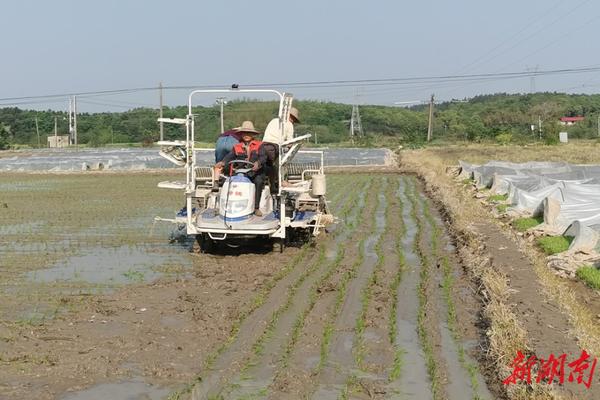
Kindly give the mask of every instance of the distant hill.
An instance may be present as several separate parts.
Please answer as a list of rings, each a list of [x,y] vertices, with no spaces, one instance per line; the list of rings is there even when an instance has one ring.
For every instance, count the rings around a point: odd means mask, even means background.
[[[559,130],[568,130],[571,137],[592,138],[598,135],[597,125],[600,114],[600,95],[570,95],[559,93],[537,93],[533,94],[504,94],[482,95],[464,101],[436,104],[434,119],[434,139],[439,140],[485,140],[504,135],[515,140],[524,140],[537,137],[537,128],[533,134],[530,127],[541,119],[544,137],[555,137]],[[79,142],[95,146],[111,143],[149,143],[158,140],[158,109],[138,108],[123,112],[83,113],[78,116]],[[364,145],[390,142],[414,144],[423,142],[426,136],[428,119],[428,105],[421,105],[409,108],[364,105],[360,107],[361,118],[367,137],[357,142]],[[0,108],[0,131],[4,131],[5,141],[13,145],[38,146],[35,123],[36,116],[38,120],[41,146],[45,146],[46,136],[53,134],[55,116],[57,117],[59,133],[65,134],[68,130],[66,113],[53,111],[37,111],[14,108]],[[302,121],[295,131],[315,133],[320,143],[337,143],[349,141],[349,123],[352,106],[347,104],[312,101],[296,101]],[[261,131],[277,111],[277,103],[246,100],[229,102],[225,108],[226,129],[239,126],[243,120],[252,120]],[[219,107],[194,107],[198,141],[213,142],[219,134]],[[170,139],[182,138],[185,134],[181,127],[165,124],[165,138]],[[562,127],[558,125],[559,118],[565,116],[585,116],[584,120],[571,127]],[[184,117],[187,111],[185,106],[164,109],[164,117]]]

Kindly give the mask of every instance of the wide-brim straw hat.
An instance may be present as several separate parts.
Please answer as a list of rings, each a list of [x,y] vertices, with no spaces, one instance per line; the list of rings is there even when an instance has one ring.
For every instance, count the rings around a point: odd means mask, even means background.
[[[260,134],[261,132],[255,129],[254,125],[253,125],[252,121],[243,121],[242,125],[239,127],[233,129],[233,130],[244,133],[249,133],[253,135]]]
[[[290,116],[291,116],[299,123],[300,121],[299,116],[299,112],[297,108],[293,107],[291,107],[290,112]]]

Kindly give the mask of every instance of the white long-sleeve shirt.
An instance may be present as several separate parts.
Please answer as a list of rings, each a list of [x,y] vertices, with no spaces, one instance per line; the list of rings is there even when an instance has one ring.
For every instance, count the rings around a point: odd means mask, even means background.
[[[283,127],[283,136],[281,133],[279,127],[279,118],[275,118],[270,121],[265,130],[262,140],[263,142],[267,142],[275,144],[281,144],[286,141],[293,139],[294,135],[294,128],[293,124],[289,121],[285,121]]]

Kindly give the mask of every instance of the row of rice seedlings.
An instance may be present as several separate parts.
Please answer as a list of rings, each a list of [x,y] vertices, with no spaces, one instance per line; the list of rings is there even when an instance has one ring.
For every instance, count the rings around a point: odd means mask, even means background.
[[[248,307],[240,313],[237,319],[232,326],[228,336],[223,343],[218,346],[216,350],[209,354],[204,361],[202,370],[210,370],[219,356],[237,339],[242,324],[248,316],[264,304],[269,294],[276,284],[290,273],[297,265],[303,261],[311,249],[309,245],[304,245],[298,254],[289,261],[265,286],[249,303]],[[178,400],[181,396],[189,394],[195,385],[203,380],[200,374],[195,380],[181,389],[170,394],[169,400]]]
[[[263,353],[265,341],[271,338],[274,330],[281,315],[293,304],[297,290],[312,273],[315,272],[325,259],[325,246],[322,246],[319,251],[318,255],[315,260],[288,289],[286,300],[278,309],[274,311],[264,331],[254,344],[253,347],[254,356],[257,357]],[[243,372],[253,365],[249,362],[242,368]]]
[[[304,326],[304,321],[314,306],[318,297],[318,288],[330,279],[333,274],[338,268],[345,255],[345,249],[343,246],[339,246],[334,259],[327,268],[326,272],[311,288],[309,296],[309,305],[298,317],[295,322],[290,339],[286,347],[286,350],[282,359],[282,367],[284,368],[288,366],[289,358],[294,347]],[[356,224],[349,223],[345,236],[350,237],[356,230]],[[359,209],[355,209],[356,214],[362,215],[365,207],[364,205]],[[360,191],[356,193],[362,193]]]
[[[370,301],[372,296],[373,289],[377,284],[377,277],[383,266],[385,259],[382,247],[384,242],[386,233],[389,228],[389,203],[387,200],[384,205],[384,225],[378,238],[374,249],[377,257],[377,261],[374,267],[368,282],[361,292],[361,310],[356,321],[356,332],[354,346],[354,353],[356,365],[362,370],[364,370],[363,359],[364,361],[364,331],[366,327],[366,318]],[[387,176],[384,180],[385,192],[384,199],[389,199],[390,188],[387,184]],[[375,206],[376,210],[381,206],[381,194],[376,195],[376,202]],[[370,234],[374,234],[376,226],[376,214],[373,214],[372,229]]]
[[[473,393],[473,400],[479,399],[478,393],[479,383],[477,377],[478,370],[476,365],[468,361],[465,356],[465,351],[458,328],[458,324],[456,312],[456,307],[452,295],[454,279],[452,275],[452,269],[447,256],[439,254],[439,242],[442,232],[437,222],[430,211],[428,201],[423,201],[423,214],[429,223],[432,229],[431,244],[432,255],[439,260],[442,267],[443,278],[442,281],[442,296],[446,304],[447,312],[447,324],[457,350],[459,362],[468,373]]]
[[[349,281],[356,276],[356,272],[364,260],[364,256],[366,236],[363,234],[358,246],[358,254],[356,259],[349,269],[343,275],[339,285],[334,304],[329,314],[328,321],[325,325],[322,337],[319,362],[313,374],[318,374],[322,369],[327,361],[329,348],[334,328],[335,321],[339,313],[344,302]],[[369,181],[367,187],[359,193],[366,193],[365,198],[371,193],[371,189],[373,185],[373,181]],[[365,213],[368,207],[363,207],[357,220],[361,221],[365,220]],[[372,219],[375,214],[376,209],[374,206],[371,211]],[[356,223],[351,223],[353,227]]]
[[[427,287],[429,280],[429,269],[430,261],[421,243],[423,239],[424,227],[422,217],[417,213],[418,205],[417,192],[418,190],[415,179],[411,179],[411,190],[406,192],[411,204],[411,214],[417,225],[417,231],[415,235],[414,250],[421,260],[420,282],[418,287],[419,307],[417,317],[417,325],[418,335],[420,339],[425,357],[427,370],[431,381],[432,394],[434,399],[440,399],[442,395],[440,384],[440,379],[430,337],[426,325],[426,315],[428,306]]]
[[[328,281],[339,266],[345,255],[345,247],[340,245],[337,250],[336,256],[327,268],[326,272],[311,288],[309,296],[309,305],[298,317],[295,322],[290,339],[286,347],[286,350],[282,359],[282,367],[287,367],[291,353],[304,326],[304,321],[314,306],[318,297],[318,288]],[[367,187],[368,182],[364,182],[363,189],[353,193],[352,200],[348,202],[351,206],[342,214],[345,218],[350,210],[354,210],[355,214],[362,216],[365,205],[357,207],[357,197],[360,193],[364,193],[365,190],[369,190]],[[356,224],[348,223],[344,233],[346,237],[350,237],[356,230]]]
[[[343,258],[344,252],[343,246],[338,245],[336,256],[327,268],[326,273],[316,282],[311,286],[308,306],[299,314],[294,323],[290,337],[287,343],[282,357],[280,363],[280,371],[288,366],[290,355],[298,339],[307,316],[314,306],[317,298],[317,290],[322,284],[328,280],[336,269]],[[272,317],[267,327],[261,336],[253,346],[255,361],[249,360],[242,369],[242,373],[247,372],[249,368],[255,365],[256,359],[263,353],[265,341],[272,336],[277,321],[283,312],[289,308],[293,302],[297,288],[301,285],[304,279],[301,280],[295,288],[290,289],[290,293],[285,304],[276,311]],[[358,196],[360,192],[355,192],[348,199],[342,210],[340,216],[346,217],[353,209],[357,214],[362,208],[359,209],[355,207],[358,201]],[[324,262],[325,246],[322,246],[318,259],[311,267],[313,269]],[[347,229],[344,231],[336,231],[333,236],[344,233],[346,236],[351,235],[354,229]],[[261,388],[259,392],[266,392],[269,388]]]
[[[263,354],[265,342],[271,338],[280,317],[293,304],[296,293],[298,289],[306,279],[309,276],[325,261],[325,253],[326,247],[322,246],[316,259],[306,271],[289,287],[286,302],[279,307],[272,315],[265,329],[261,335],[253,345],[253,359],[255,360]],[[337,255],[322,278],[321,278],[311,287],[311,298],[308,307],[299,315],[294,324],[291,337],[286,346],[282,360],[282,364],[286,366],[293,347],[298,337],[305,318],[308,313],[313,307],[316,300],[316,290],[333,272],[343,257],[343,247],[338,245]],[[350,211],[356,210],[355,206],[358,199],[358,192],[350,196],[347,203],[341,211],[341,215],[347,216]],[[241,372],[243,373],[253,366],[256,361],[249,359],[242,368]],[[332,236],[336,236],[343,233],[350,234],[339,230]]]
[[[339,245],[338,246],[335,258],[328,269],[328,272],[317,282],[316,282],[311,291],[316,293],[316,290],[323,281],[323,279],[331,276],[334,270],[332,267],[339,265],[343,256],[344,251],[343,246]],[[355,192],[348,198],[346,203],[340,211],[340,217],[346,218],[352,210],[357,211],[356,206],[358,202],[358,192]],[[325,258],[325,246],[322,246],[318,258],[315,263],[311,266],[307,272],[311,272],[321,264],[322,264]],[[349,226],[345,224],[342,230],[336,230],[332,236],[334,238],[342,234],[350,235],[353,231],[353,227]],[[298,316],[301,318],[301,323],[297,320],[293,329],[297,330],[296,336],[298,335],[304,319],[307,316],[303,313]],[[285,306],[285,310],[292,304],[295,291],[292,287],[294,291],[293,295],[289,295]],[[296,283],[296,289],[302,283],[309,274],[305,273]],[[289,353],[291,350],[288,345],[289,352],[286,348],[286,353],[285,357],[289,358]],[[306,315],[314,304],[312,300]],[[275,321],[272,320],[273,324],[272,328],[273,330]],[[280,308],[281,312],[285,311],[284,309]]]
[[[398,291],[399,286],[402,280],[402,276],[406,265],[405,257],[402,246],[406,233],[406,224],[403,218],[403,213],[404,205],[400,196],[397,194],[398,208],[398,212],[400,220],[396,237],[395,249],[398,260],[398,266],[396,275],[389,287],[389,294],[392,302],[389,317],[389,327],[388,334],[390,343],[394,349],[394,361],[389,376],[389,382],[397,380],[400,376],[403,364],[403,357],[405,350],[396,343],[397,331]],[[398,190],[401,190],[403,179],[398,181]]]

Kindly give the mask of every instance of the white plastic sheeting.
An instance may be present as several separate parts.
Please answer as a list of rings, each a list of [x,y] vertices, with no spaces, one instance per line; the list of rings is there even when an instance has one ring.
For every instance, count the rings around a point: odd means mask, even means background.
[[[475,165],[460,161],[460,177],[474,179],[478,188],[489,187],[494,194],[506,194],[509,210],[524,215],[538,216],[543,215],[545,224],[540,228],[550,233],[567,235],[575,237],[569,250],[600,251],[600,165],[575,165],[562,162],[531,162],[519,164],[499,161],[493,161],[483,165]]]
[[[12,157],[0,158],[0,171],[75,171],[104,169],[119,170],[135,170],[173,168],[179,168],[159,155],[159,149],[153,148],[123,148],[121,149],[45,149],[30,151],[24,151]],[[355,165],[359,166],[380,165],[390,165],[393,161],[393,153],[388,149],[374,149],[341,148],[337,149],[325,149],[325,165],[338,166]],[[199,165],[214,165],[214,149],[195,151]],[[304,154],[300,153],[294,159],[307,162],[321,159],[319,155]]]

